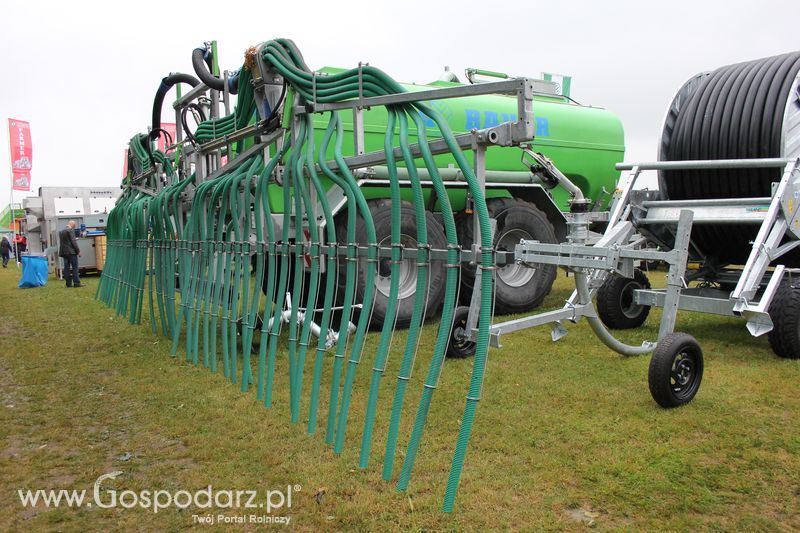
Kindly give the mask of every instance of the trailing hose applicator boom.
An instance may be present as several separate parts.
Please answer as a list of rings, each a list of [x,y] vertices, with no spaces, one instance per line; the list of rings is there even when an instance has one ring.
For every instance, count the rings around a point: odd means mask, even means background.
[[[367,467],[371,457],[384,374],[392,353],[401,354],[400,373],[394,386],[383,467],[383,478],[394,479],[403,416],[418,350],[430,350],[430,361],[397,483],[399,491],[408,488],[436,389],[444,369],[457,312],[459,285],[468,286],[473,299],[474,320],[470,339],[475,357],[442,509],[452,511],[483,386],[494,303],[507,312],[538,305],[550,289],[556,270],[548,265],[527,269],[498,267],[496,258],[523,236],[554,244],[567,231],[564,217],[521,158],[538,128],[556,154],[566,145],[592,154],[596,161],[571,171],[586,197],[602,204],[596,181],[580,179],[581,173],[608,180],[607,163],[621,158],[621,129],[616,118],[602,110],[582,108],[553,93],[546,82],[521,78],[480,85],[445,84],[423,89],[399,84],[380,69],[365,64],[349,70],[311,71],[293,41],[276,38],[246,52],[234,110],[219,116],[220,89],[227,108],[229,95],[203,49],[192,52],[193,65],[212,98],[198,100],[204,91],[194,90],[176,100],[177,136],[174,152],[147,154],[131,145],[132,170],[122,183],[125,193],[110,218],[108,264],[97,297],[138,323],[147,291],[151,327],[171,339],[173,356],[182,351],[186,360],[216,371],[220,360],[224,376],[245,391],[252,385],[266,408],[273,404],[276,377],[286,368],[291,423],[300,422],[303,390],[311,389],[306,430],[314,434],[322,417],[325,439],[339,455],[351,436],[354,396],[361,363],[371,365],[369,393],[361,438],[360,466]],[[581,132],[581,139],[561,143],[562,127],[534,119],[534,103],[576,125],[578,116],[595,116],[602,126]],[[200,105],[210,116],[189,133],[185,114]],[[384,184],[376,186],[356,170],[380,165]],[[501,172],[519,172],[506,182],[485,179],[489,161]],[[434,347],[422,344],[424,326],[437,328]],[[190,78],[165,79],[157,94],[159,112],[168,84]],[[381,327],[378,343],[367,343],[368,328]],[[468,127],[477,115],[487,117],[479,127]],[[589,137],[609,131],[605,144]],[[408,327],[405,338],[393,334],[398,327]],[[463,150],[474,150],[474,163],[468,160]],[[304,379],[307,365],[313,369],[311,379]],[[161,126],[154,106],[153,124]]]

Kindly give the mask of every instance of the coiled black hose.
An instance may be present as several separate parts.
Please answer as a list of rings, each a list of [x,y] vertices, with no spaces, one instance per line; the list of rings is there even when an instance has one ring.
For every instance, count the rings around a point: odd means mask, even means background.
[[[660,158],[673,161],[780,157],[782,153],[782,134],[784,114],[790,91],[800,69],[800,51],[722,67],[706,75],[695,84],[696,88],[666,121]],[[758,197],[771,197],[771,184],[780,179],[781,169],[764,169],[694,170],[672,170],[659,172],[659,187],[666,198],[674,200],[691,199]],[[742,264],[747,258],[758,228],[751,225],[726,224],[696,226],[692,233],[692,241],[706,259],[718,265]],[[793,254],[792,262],[800,262],[800,254]]]

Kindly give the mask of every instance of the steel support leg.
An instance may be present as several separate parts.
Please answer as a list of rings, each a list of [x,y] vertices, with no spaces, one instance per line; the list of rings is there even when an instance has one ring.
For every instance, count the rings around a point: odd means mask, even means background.
[[[674,250],[679,252],[677,260],[670,264],[662,318],[660,324],[658,340],[659,342],[667,335],[674,331],[681,290],[684,284],[683,276],[685,275],[693,216],[692,210],[681,210],[676,235]]]

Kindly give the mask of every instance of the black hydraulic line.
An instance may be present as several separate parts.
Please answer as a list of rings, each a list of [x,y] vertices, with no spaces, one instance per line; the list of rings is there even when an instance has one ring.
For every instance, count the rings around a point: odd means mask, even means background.
[[[158,131],[161,130],[161,112],[164,99],[169,90],[175,85],[179,83],[185,83],[195,87],[201,83],[196,78],[190,75],[182,73],[172,73],[162,79],[158,89],[154,98],[152,113],[152,119],[150,139],[155,139],[158,135]],[[145,147],[149,150],[149,146]]]
[[[211,51],[204,48],[195,48],[192,53],[192,64],[195,72],[202,82],[212,89],[220,91],[224,91],[224,81],[222,78],[215,76],[211,73],[211,68],[212,60]],[[238,91],[238,75],[228,78],[229,92],[236,95]]]
[[[187,116],[187,111],[194,109],[198,114],[200,118],[200,122],[206,120],[205,114],[201,106],[193,102],[185,106],[181,111],[180,118],[183,130],[190,142],[194,145],[199,144],[188,125]]]

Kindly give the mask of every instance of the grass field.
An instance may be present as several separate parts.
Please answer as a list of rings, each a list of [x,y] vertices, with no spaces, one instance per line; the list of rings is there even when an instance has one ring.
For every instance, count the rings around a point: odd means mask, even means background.
[[[126,509],[22,507],[17,489],[91,489],[98,476],[118,470],[123,473],[102,487],[119,491],[224,489],[265,491],[299,485],[290,508],[272,514],[291,516],[290,526],[300,530],[410,529],[415,530],[553,529],[796,530],[800,527],[800,361],[780,360],[772,354],[765,339],[751,338],[740,320],[680,314],[677,329],[697,336],[706,355],[706,373],[697,399],[684,408],[666,411],[654,405],[646,385],[647,357],[624,359],[601,346],[585,324],[571,327],[568,337],[552,344],[547,327],[505,336],[503,349],[492,351],[455,512],[446,516],[440,509],[471,369],[471,360],[447,360],[408,493],[399,493],[380,477],[385,431],[400,357],[395,348],[383,383],[372,465],[364,471],[356,467],[370,363],[361,364],[345,452],[337,459],[320,434],[307,435],[304,416],[297,426],[289,422],[286,358],[278,362],[274,408],[265,409],[252,390],[244,394],[218,374],[169,356],[169,341],[150,332],[149,324],[131,325],[93,299],[98,278],[86,278],[86,289],[68,289],[53,279],[45,288],[17,290],[18,270],[10,268],[0,273],[0,530],[172,530],[190,527],[203,509]],[[429,359],[436,323],[429,323],[416,364],[401,433],[401,452],[407,439]],[[624,333],[623,338],[635,342],[656,336],[657,311],[642,330]],[[545,305],[557,306],[570,294],[570,281],[562,276]],[[327,397],[324,393],[320,421],[324,428]],[[650,275],[657,284],[666,275],[662,272]],[[223,509],[212,514],[250,514]],[[365,354],[378,344],[372,335]],[[402,332],[395,335],[395,346],[405,338]]]

